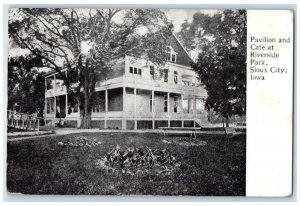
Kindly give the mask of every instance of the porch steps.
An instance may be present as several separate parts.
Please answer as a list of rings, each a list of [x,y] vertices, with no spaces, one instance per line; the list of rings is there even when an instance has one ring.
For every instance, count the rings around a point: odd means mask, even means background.
[[[195,119],[196,127],[199,126],[203,128],[210,127],[208,128],[215,127],[214,125],[209,122],[206,118],[203,118],[199,119]]]

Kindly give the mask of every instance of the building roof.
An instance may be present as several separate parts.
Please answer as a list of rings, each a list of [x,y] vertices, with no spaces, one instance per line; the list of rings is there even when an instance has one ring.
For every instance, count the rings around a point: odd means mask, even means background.
[[[170,36],[170,39],[168,40],[169,46],[171,46],[176,54],[177,54],[176,61],[177,62],[172,62],[173,64],[177,64],[189,67],[191,66],[191,64],[193,61],[190,55],[183,46],[179,40],[174,33]],[[57,73],[57,71],[53,70],[52,70],[43,75],[46,76],[51,75]]]
[[[170,38],[169,41],[170,45],[174,50],[177,54],[176,62],[171,62],[173,63],[182,65],[190,67],[191,66],[191,62],[193,62],[193,61],[189,54],[185,49],[178,39],[175,35],[174,33]]]

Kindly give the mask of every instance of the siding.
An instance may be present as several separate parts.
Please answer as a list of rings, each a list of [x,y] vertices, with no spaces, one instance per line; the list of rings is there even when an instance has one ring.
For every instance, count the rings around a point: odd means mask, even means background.
[[[169,40],[169,42],[171,46],[177,54],[176,64],[178,64],[190,67],[190,63],[192,62],[192,59],[189,57],[180,44],[174,36],[175,35],[172,35]]]

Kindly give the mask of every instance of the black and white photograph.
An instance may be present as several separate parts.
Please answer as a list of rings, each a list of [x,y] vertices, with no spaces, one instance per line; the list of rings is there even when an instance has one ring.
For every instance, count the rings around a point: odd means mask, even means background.
[[[171,196],[246,196],[246,100],[247,46],[247,11],[240,9],[203,9],[73,8],[69,8],[10,8],[8,14],[8,30],[7,137],[7,157],[6,186],[8,194],[105,195],[148,195]]]

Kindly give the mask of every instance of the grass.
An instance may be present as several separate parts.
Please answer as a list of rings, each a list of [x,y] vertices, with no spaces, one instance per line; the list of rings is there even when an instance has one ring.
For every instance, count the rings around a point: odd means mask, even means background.
[[[226,196],[237,195],[241,196],[245,195],[246,151],[246,140],[245,135],[240,135],[230,139],[226,139],[220,135],[201,135],[200,139],[207,142],[207,146],[182,146],[174,144],[164,144],[162,140],[173,140],[180,137],[162,137],[156,134],[131,134],[125,133],[103,134],[82,133],[80,134],[73,134],[57,137],[45,137],[36,139],[11,142],[8,143],[7,174],[7,188],[9,192],[28,194],[90,194],[113,195],[210,195]],[[146,146],[153,149],[163,149],[168,148],[180,164],[179,168],[169,175],[160,175],[151,172],[134,175],[120,173],[116,174],[98,167],[94,164],[108,152],[115,148],[118,143],[122,149],[134,145],[142,148]],[[101,141],[101,144],[92,147],[84,146],[75,147],[67,146],[60,146],[58,142],[75,142],[76,137],[86,137],[94,141]]]

